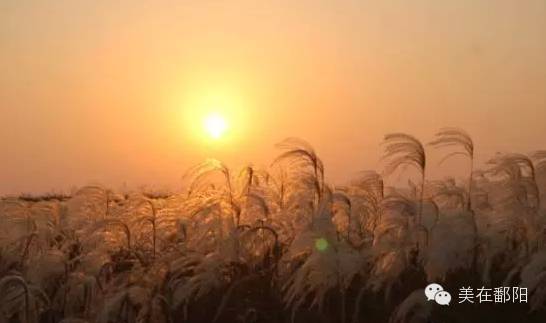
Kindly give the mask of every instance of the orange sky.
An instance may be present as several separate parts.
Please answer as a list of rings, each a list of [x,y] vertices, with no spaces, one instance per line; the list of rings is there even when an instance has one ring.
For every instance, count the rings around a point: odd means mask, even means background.
[[[129,187],[177,185],[187,168],[208,157],[216,157],[235,167],[249,161],[266,166],[277,153],[272,145],[290,135],[310,141],[326,163],[328,179],[341,183],[359,170],[376,168],[383,134],[401,130],[428,141],[439,126],[460,126],[472,134],[476,142],[478,159],[483,160],[496,151],[526,152],[546,146],[546,2],[542,0],[374,1],[242,1],[170,0],[71,1],[3,0],[0,4],[0,194],[65,190],[73,186],[99,182],[118,189],[125,182]],[[232,124],[228,138],[215,142],[205,139],[198,129],[202,112],[212,106],[225,111]]]

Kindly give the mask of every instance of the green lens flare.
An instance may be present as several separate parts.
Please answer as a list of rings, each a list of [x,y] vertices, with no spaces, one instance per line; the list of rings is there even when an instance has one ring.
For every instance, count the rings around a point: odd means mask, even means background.
[[[320,238],[315,241],[315,248],[319,251],[324,251],[328,248],[329,244],[327,240],[323,238]]]

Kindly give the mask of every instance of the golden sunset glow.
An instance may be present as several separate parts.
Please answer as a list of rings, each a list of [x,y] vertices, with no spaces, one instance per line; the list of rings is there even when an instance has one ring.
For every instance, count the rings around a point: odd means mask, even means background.
[[[256,122],[251,122],[249,115],[253,106],[251,99],[253,92],[251,87],[239,85],[235,80],[216,82],[220,84],[210,84],[196,77],[190,80],[191,85],[184,91],[179,91],[183,86],[174,87],[170,89],[172,99],[169,104],[174,120],[179,120],[177,124],[173,129],[172,136],[177,138],[182,146],[189,146],[200,152],[204,158],[218,158],[220,151],[228,151],[239,145],[256,130]]]
[[[205,119],[203,124],[205,129],[209,136],[213,138],[213,139],[217,139],[221,138],[228,128],[228,124],[225,118],[217,113],[209,114]]]
[[[293,1],[281,0],[144,0],[88,1],[0,0],[0,323],[83,322],[171,323],[232,322],[442,322],[543,322],[546,317],[546,78],[546,0]]]
[[[546,9],[544,1],[463,1],[305,1],[295,4],[289,1],[82,1],[31,1],[0,0],[0,117],[4,122],[0,128],[0,195],[70,189],[75,184],[98,183],[116,187],[124,183],[132,187],[153,183],[159,186],[179,187],[179,172],[207,158],[216,158],[235,168],[248,164],[268,165],[277,152],[275,144],[290,136],[310,141],[328,168],[327,177],[340,185],[363,169],[376,168],[380,156],[377,147],[385,134],[395,130],[427,138],[442,126],[458,126],[480,141],[475,163],[480,164],[497,151],[529,152],[542,146],[546,129],[540,122],[546,118],[544,91],[546,84]],[[456,163],[448,161],[444,166],[465,172]],[[431,169],[427,173],[442,176],[441,170]]]

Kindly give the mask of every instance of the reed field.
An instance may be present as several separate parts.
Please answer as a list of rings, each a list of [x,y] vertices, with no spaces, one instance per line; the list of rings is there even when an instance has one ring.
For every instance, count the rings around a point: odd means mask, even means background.
[[[337,187],[326,182],[327,170],[310,144],[292,137],[278,144],[278,155],[265,170],[250,165],[237,171],[216,160],[207,160],[183,174],[184,190],[174,193],[120,192],[99,186],[87,186],[65,195],[3,197],[0,201],[0,323],[71,323],[268,322],[402,323],[435,322],[543,322],[546,318],[546,217],[543,201],[546,197],[546,151],[495,154],[481,170],[474,167],[474,141],[464,130],[446,127],[424,141],[403,133],[386,134],[382,146],[382,169],[360,172],[349,184]],[[509,286],[528,288],[528,302],[458,304],[459,289],[470,286],[474,288]],[[443,154],[442,161],[456,159],[468,173],[460,179],[446,173],[443,180],[430,179],[428,169],[438,166],[426,159],[429,153]],[[441,284],[453,296],[450,306],[441,306],[425,298],[424,287],[433,282]],[[412,173],[411,179],[397,185],[386,185],[387,180]]]

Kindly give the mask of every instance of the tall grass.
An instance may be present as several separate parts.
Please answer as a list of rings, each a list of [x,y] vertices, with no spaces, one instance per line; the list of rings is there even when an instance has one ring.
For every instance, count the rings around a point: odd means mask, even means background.
[[[249,165],[236,173],[219,161],[209,160],[190,169],[186,174],[187,192],[156,195],[149,192],[118,193],[98,186],[82,188],[70,196],[5,198],[0,200],[0,322],[128,322],[384,322],[444,321],[446,313],[454,321],[469,321],[469,310],[477,322],[485,317],[478,309],[454,307],[443,309],[425,301],[422,290],[429,282],[443,283],[456,296],[458,287],[472,283],[492,286],[506,284],[529,288],[530,303],[514,310],[512,319],[524,317],[530,322],[546,317],[546,219],[540,198],[545,189],[540,179],[546,175],[546,152],[538,151],[528,155],[516,153],[500,154],[492,157],[483,171],[475,169],[473,139],[461,129],[443,128],[428,145],[445,153],[443,160],[460,155],[468,159],[469,169],[466,179],[428,180],[428,153],[420,140],[408,134],[394,133],[384,137],[383,173],[364,171],[344,187],[335,187],[327,183],[324,166],[317,152],[303,140],[291,138],[279,143],[280,154],[266,170]],[[420,181],[409,188],[385,186],[387,177],[410,168],[417,171]],[[496,311],[484,309],[489,315],[502,320]]]

